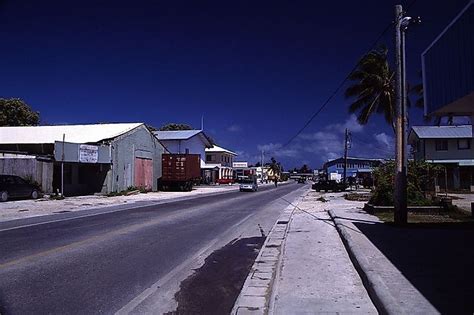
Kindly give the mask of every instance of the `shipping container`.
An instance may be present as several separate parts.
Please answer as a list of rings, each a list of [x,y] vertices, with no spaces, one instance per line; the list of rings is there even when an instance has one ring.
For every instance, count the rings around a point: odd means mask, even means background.
[[[162,190],[177,189],[190,191],[195,183],[199,183],[201,178],[200,159],[200,154],[162,154],[162,176],[159,182],[159,189]]]

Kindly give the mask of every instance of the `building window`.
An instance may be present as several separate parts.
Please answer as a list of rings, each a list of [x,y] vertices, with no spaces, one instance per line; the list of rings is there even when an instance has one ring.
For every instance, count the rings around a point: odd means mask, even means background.
[[[448,149],[448,141],[446,140],[435,140],[435,150],[438,151],[447,151]]]
[[[458,142],[458,150],[469,150],[470,148],[470,139],[458,139],[457,144]]]
[[[187,147],[185,150],[185,154],[189,154],[189,149]]]
[[[210,155],[206,155],[206,162],[211,162],[212,160],[212,156]]]

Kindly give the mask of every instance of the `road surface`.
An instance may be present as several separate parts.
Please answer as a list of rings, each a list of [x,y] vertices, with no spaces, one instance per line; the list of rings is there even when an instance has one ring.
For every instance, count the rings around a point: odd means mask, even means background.
[[[58,314],[88,314],[143,311],[160,312],[173,309],[172,297],[179,287],[179,283],[192,273],[192,268],[196,268],[206,256],[235,238],[260,235],[259,224],[266,233],[287,205],[309,187],[291,183],[275,188],[266,186],[256,193],[235,192],[125,210],[66,220],[14,228],[0,231],[0,313],[13,314],[53,313]]]

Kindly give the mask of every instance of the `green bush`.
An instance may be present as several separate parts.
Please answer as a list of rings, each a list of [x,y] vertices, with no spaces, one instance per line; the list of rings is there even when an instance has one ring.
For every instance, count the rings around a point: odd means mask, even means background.
[[[416,161],[409,161],[408,165],[407,182],[407,193],[408,205],[418,206],[427,205],[434,205],[428,193],[434,190],[434,179],[441,171],[441,167],[429,163]],[[395,161],[388,161],[375,169],[373,174],[376,183],[374,191],[369,203],[379,206],[394,206],[394,200],[395,166]]]

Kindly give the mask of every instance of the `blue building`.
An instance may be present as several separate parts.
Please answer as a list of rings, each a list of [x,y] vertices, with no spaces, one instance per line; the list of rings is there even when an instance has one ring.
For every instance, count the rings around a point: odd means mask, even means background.
[[[384,160],[382,159],[356,158],[358,157],[347,157],[347,164],[346,177],[353,177],[361,180],[367,177],[370,177],[372,173],[374,168],[380,165]],[[343,176],[344,170],[344,158],[343,157],[336,159],[327,161],[323,166],[324,170],[328,175],[332,173],[336,173]]]
[[[441,33],[435,39],[422,54],[423,83],[424,93],[425,115],[445,116],[450,115],[458,115],[474,117],[474,0],[469,0],[466,6]]]

